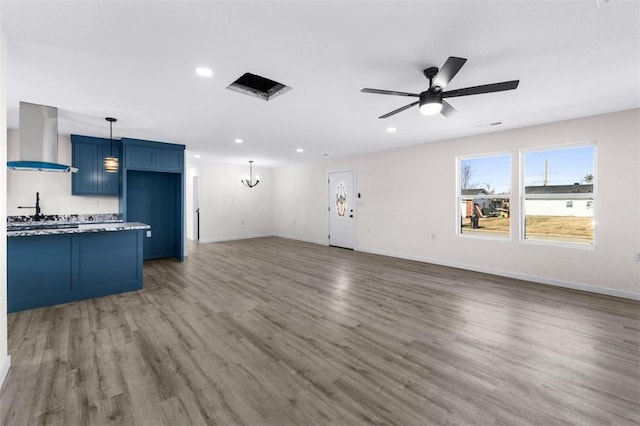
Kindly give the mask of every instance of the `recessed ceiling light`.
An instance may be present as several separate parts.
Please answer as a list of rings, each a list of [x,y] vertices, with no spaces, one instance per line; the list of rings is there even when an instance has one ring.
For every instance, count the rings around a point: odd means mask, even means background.
[[[234,139],[234,143],[239,144],[243,143],[243,139],[239,138],[235,138],[237,139]]]
[[[397,128],[395,127],[387,127],[386,130],[388,133],[393,133],[397,131]]]
[[[203,77],[210,77],[213,75],[213,71],[209,68],[205,67],[197,67],[195,70],[195,72],[199,75]]]
[[[303,148],[299,148],[295,150],[297,151],[296,152],[300,153],[304,152],[304,149]]]

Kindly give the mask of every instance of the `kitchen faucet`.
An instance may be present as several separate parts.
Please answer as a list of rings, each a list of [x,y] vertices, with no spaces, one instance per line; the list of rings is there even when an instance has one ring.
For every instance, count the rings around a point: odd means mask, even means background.
[[[36,202],[35,207],[27,206],[18,206],[19,209],[26,208],[35,208],[35,214],[33,218],[33,220],[38,221],[43,220],[44,216],[41,212],[41,210],[39,202],[39,192],[36,192]]]

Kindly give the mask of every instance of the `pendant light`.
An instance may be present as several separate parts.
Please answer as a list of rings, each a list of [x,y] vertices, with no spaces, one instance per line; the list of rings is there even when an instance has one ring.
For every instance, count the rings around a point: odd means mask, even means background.
[[[117,121],[117,118],[107,117],[104,119],[109,122],[110,126],[110,155],[104,158],[104,171],[111,173],[117,173],[119,168],[119,163],[118,158],[113,156],[113,144],[112,127],[113,123]]]
[[[260,181],[260,180],[259,176],[256,176],[256,181],[254,182],[253,183],[252,166],[253,161],[251,160],[249,161],[250,165],[250,174],[251,175],[247,176],[246,175],[241,178],[241,182],[246,186],[250,188],[252,188],[256,186]]]

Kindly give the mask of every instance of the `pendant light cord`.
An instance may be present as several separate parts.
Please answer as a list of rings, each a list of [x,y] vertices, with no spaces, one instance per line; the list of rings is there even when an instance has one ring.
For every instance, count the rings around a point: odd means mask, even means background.
[[[113,140],[112,133],[112,127],[113,123],[114,122],[110,121],[110,156],[113,157],[112,144]]]
[[[113,133],[112,126],[113,128],[113,123],[117,121],[117,119],[112,117],[107,117],[104,119],[110,123],[110,156],[113,157]]]

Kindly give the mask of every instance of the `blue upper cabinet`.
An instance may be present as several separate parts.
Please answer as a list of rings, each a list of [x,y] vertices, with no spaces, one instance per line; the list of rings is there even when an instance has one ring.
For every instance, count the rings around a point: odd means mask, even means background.
[[[121,171],[120,170],[116,173],[108,173],[104,171],[103,164],[104,158],[112,153],[114,157],[121,158],[121,142],[116,140],[112,141],[109,139],[76,135],[71,135],[72,151],[72,166],[78,169],[78,172],[72,174],[72,195],[119,195],[119,191]]]
[[[184,145],[173,144],[149,141],[127,138],[122,138],[125,154],[126,170],[150,171],[176,173],[182,173],[184,169]]]

